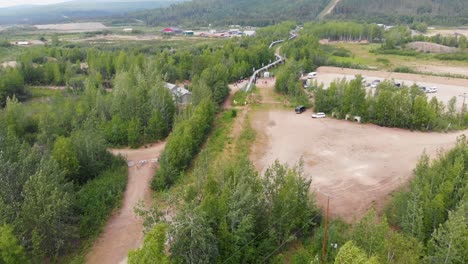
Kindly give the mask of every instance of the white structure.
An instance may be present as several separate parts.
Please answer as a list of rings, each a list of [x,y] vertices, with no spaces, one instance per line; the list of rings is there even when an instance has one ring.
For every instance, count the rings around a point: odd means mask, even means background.
[[[186,89],[182,87],[180,87],[174,84],[169,83],[165,83],[165,88],[167,88],[171,93],[175,102],[181,104],[188,104],[192,101],[191,100],[192,93]]]
[[[30,45],[30,42],[28,41],[18,41],[14,43],[17,45],[22,46]]]
[[[255,36],[256,35],[256,31],[248,30],[247,32],[247,30],[242,33],[246,36]]]
[[[126,32],[133,32],[133,28],[124,28],[123,31]]]

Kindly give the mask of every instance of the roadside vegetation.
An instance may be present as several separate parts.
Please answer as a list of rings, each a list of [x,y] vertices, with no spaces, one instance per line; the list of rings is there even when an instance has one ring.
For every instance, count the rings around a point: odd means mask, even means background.
[[[438,101],[434,96],[430,101],[424,92],[416,86],[408,87],[395,87],[395,84],[390,81],[383,82],[374,90],[367,92],[364,86],[362,77],[358,76],[356,79],[349,82],[344,81],[334,81],[327,90],[319,86],[315,91],[315,105],[316,111],[324,112],[332,114],[338,118],[344,118],[349,114],[351,119],[355,116],[359,116],[362,122],[367,122],[376,124],[382,126],[406,128],[411,130],[438,131],[454,130],[465,129],[468,125],[468,114],[457,112],[456,105],[456,97],[452,98],[446,107],[443,102]]]

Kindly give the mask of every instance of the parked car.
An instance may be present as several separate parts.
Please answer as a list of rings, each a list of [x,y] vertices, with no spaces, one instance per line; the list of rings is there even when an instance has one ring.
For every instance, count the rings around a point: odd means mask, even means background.
[[[380,80],[374,80],[371,84],[371,88],[375,88],[380,84]]]
[[[324,118],[326,117],[325,113],[321,112],[317,112],[319,113],[312,114],[312,118]]]
[[[317,76],[317,72],[310,72],[309,74],[308,72],[307,78],[310,79],[318,77]]]
[[[295,108],[295,110],[296,114],[300,114],[306,111],[306,110],[305,106],[302,105]]]
[[[438,88],[436,87],[431,87],[426,89],[427,91],[427,93],[434,93],[438,92]]]

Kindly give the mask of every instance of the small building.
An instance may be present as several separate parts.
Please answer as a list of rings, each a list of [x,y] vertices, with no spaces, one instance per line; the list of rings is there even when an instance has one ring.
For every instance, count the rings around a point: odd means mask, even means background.
[[[178,28],[168,27],[169,28],[164,28],[162,31],[162,33],[167,34],[182,34],[183,32],[184,31]]]
[[[133,32],[133,28],[124,28],[123,31],[124,32],[130,33]]]
[[[180,87],[174,84],[169,83],[165,83],[165,88],[167,88],[171,93],[175,102],[183,105],[191,103],[192,95],[192,93],[186,89],[182,87]]]

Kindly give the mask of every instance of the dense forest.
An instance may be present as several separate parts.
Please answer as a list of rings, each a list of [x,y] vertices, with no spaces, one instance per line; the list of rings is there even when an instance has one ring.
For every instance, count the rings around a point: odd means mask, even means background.
[[[334,19],[350,19],[362,22],[370,22],[392,24],[411,24],[414,22],[424,22],[433,25],[447,25],[458,26],[468,24],[468,2],[464,0],[372,0],[341,0],[334,9],[330,17]]]
[[[60,23],[75,22],[80,19],[89,19],[104,18],[112,16],[120,16],[130,12],[166,7],[180,1],[174,0],[150,0],[130,1],[112,0],[78,1],[67,1],[63,3],[51,4],[46,6],[34,5],[16,7],[0,8],[0,24],[8,25],[17,24],[37,24]]]
[[[292,0],[288,1],[284,0],[274,0],[270,1],[254,0],[195,0],[192,1],[173,5],[167,8],[158,9],[150,11],[144,11],[138,14],[132,14],[145,22],[149,25],[158,26],[169,26],[194,25],[198,26],[219,25],[236,25],[263,26],[275,24],[285,20],[304,21],[308,21],[314,19],[325,7],[329,1],[327,0]]]

